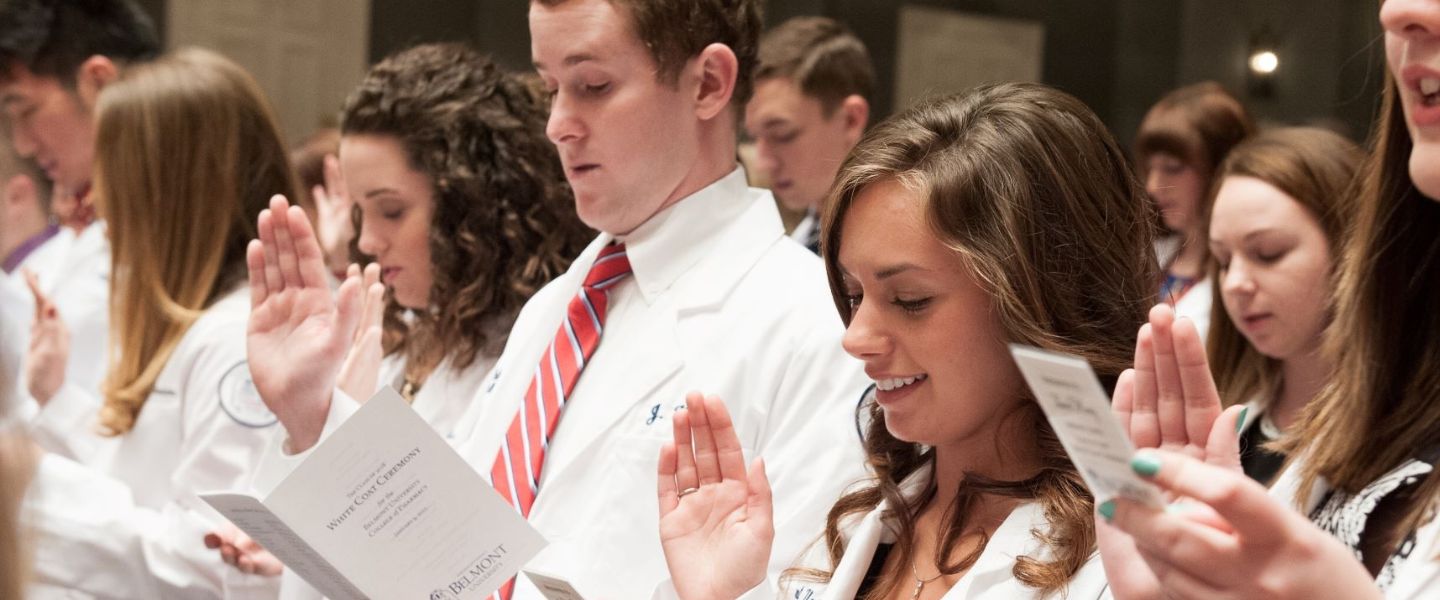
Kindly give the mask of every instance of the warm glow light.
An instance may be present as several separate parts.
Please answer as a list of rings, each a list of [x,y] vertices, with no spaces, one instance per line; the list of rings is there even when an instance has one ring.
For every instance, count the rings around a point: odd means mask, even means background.
[[[1279,62],[1278,57],[1273,51],[1262,51],[1252,55],[1249,60],[1249,66],[1255,73],[1268,75],[1276,71]]]

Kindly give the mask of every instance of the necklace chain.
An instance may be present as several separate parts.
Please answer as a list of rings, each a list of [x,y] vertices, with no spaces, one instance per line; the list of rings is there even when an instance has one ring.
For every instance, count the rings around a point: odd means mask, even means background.
[[[914,563],[912,562],[911,566],[912,572],[912,576],[916,584],[910,600],[915,600],[919,598],[922,591],[925,585],[938,579],[945,574],[942,572],[928,579],[922,579],[919,575]]]

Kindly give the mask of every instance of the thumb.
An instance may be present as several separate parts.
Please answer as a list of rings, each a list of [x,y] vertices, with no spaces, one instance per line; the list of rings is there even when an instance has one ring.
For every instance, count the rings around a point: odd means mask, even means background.
[[[764,528],[768,532],[773,536],[773,498],[763,458],[757,458],[752,464],[747,474],[749,491],[747,506],[748,519],[757,520]]]
[[[1239,453],[1239,431],[1248,408],[1242,405],[1237,405],[1225,410],[1213,424],[1206,446],[1206,462],[1212,465],[1233,470],[1238,472],[1242,470]]]
[[[337,293],[337,300],[336,331],[332,332],[333,339],[343,346],[355,339],[355,335],[361,316],[361,292],[359,279],[347,278],[341,285]]]

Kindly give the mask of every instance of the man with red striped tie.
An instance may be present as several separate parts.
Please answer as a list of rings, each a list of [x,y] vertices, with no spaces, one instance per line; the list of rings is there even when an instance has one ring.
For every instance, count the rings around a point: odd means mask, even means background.
[[[554,101],[546,133],[559,150],[582,220],[603,233],[575,260],[570,270],[537,293],[521,311],[502,356],[452,437],[456,448],[550,543],[526,568],[564,578],[588,598],[648,598],[668,577],[658,533],[655,480],[659,447],[671,438],[673,416],[691,390],[715,393],[727,403],[748,458],[764,457],[775,496],[776,543],[769,573],[772,583],[812,541],[840,490],[864,476],[864,461],[855,425],[856,405],[868,383],[859,364],[842,352],[842,333],[819,259],[786,236],[769,192],[749,188],[735,158],[737,122],[750,92],[760,25],[758,0],[534,0],[530,13],[533,60]],[[329,328],[250,327],[251,369],[261,394],[288,430],[287,451],[305,451],[356,406],[333,388],[343,358],[350,317],[317,300],[315,315],[331,319]],[[503,598],[542,598],[523,575],[496,594]],[[761,587],[757,597],[773,596],[775,587]]]

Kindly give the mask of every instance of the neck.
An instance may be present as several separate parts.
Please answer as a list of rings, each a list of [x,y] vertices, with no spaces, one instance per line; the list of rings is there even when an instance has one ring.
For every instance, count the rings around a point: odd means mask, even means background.
[[[1201,237],[1198,230],[1183,232],[1180,250],[1168,267],[1171,272],[1178,275],[1199,279],[1203,274],[1203,264],[1208,250],[1201,242]]]
[[[1279,391],[1272,404],[1267,411],[1272,421],[1282,430],[1286,430],[1297,420],[1307,404],[1317,396],[1327,381],[1331,368],[1329,362],[1323,359],[1318,347],[1300,355],[1283,361],[1281,367],[1282,378]]]
[[[734,130],[733,119],[727,117],[704,122],[698,127],[699,142],[694,160],[690,169],[660,209],[670,206],[716,182],[733,171],[736,166],[736,137]]]
[[[935,470],[936,496],[930,506],[942,510],[953,502],[967,474],[1002,481],[1019,481],[1034,476],[1040,469],[1041,461],[1035,434],[1040,411],[1020,409],[999,420],[998,427],[986,428],[990,435],[978,435],[971,439],[936,447]]]

